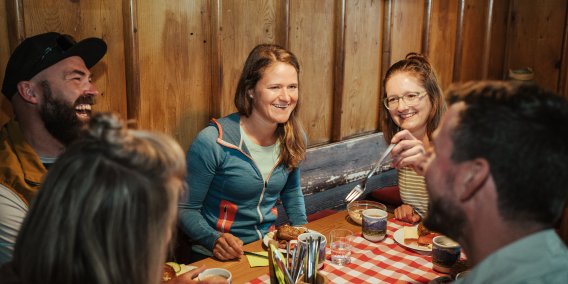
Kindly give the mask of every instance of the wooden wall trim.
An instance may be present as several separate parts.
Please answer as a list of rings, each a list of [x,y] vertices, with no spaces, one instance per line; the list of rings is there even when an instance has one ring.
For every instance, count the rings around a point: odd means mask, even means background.
[[[138,28],[138,5],[137,0],[131,0],[127,1],[123,1],[122,12],[124,18],[123,25],[125,72],[125,77],[127,118],[137,123],[140,116],[141,103],[140,98],[140,72],[139,51]]]
[[[566,7],[565,20],[563,37],[562,44],[562,53],[560,63],[559,78],[557,92],[563,96],[568,99],[568,1]],[[567,219],[565,223],[567,223],[566,230],[566,236],[568,240],[568,216],[566,213]],[[568,202],[567,204],[567,210],[568,208]]]
[[[284,0],[282,4],[284,6],[282,7],[283,13],[283,20],[282,27],[279,29],[283,32],[279,33],[283,35],[283,39],[281,39],[282,43],[281,43],[285,48],[289,50],[290,48],[290,41],[289,37],[290,31],[290,0]]]
[[[213,118],[221,117],[222,111],[223,79],[222,40],[221,36],[223,31],[222,22],[222,0],[214,0],[210,2],[211,4],[211,38],[210,42],[211,54],[211,95],[209,115]]]
[[[432,0],[425,0],[424,9],[423,23],[422,30],[422,34],[421,53],[427,56],[428,56],[429,52],[429,41],[430,43],[429,37],[431,21]]]
[[[383,78],[391,64],[391,38],[393,11],[393,7],[392,0],[387,0],[384,7],[383,26],[383,33],[382,56],[382,61],[381,72]]]
[[[490,53],[492,28],[493,24],[493,16],[494,0],[487,0],[487,4],[485,29],[484,40],[482,60],[482,79],[488,79]]]
[[[331,142],[336,142],[341,140],[341,136],[343,104],[343,91],[345,75],[345,40],[346,0],[336,1],[335,14],[334,12],[335,20],[335,32],[334,55],[334,60],[335,64],[334,68],[333,101],[332,126],[331,133]]]
[[[10,51],[14,50],[18,44],[26,38],[26,34],[25,29],[23,11],[23,0],[16,0],[10,1],[5,1],[6,7],[7,20]]]
[[[465,0],[460,0],[458,7],[458,15],[456,33],[456,43],[455,48],[456,48],[454,56],[454,64],[453,71],[452,82],[457,82],[460,80],[461,72],[460,67],[461,69],[461,65],[463,50],[463,44],[464,38],[463,32],[464,24],[465,4]]]
[[[512,1],[509,1],[509,8],[508,10],[506,34],[507,39],[505,42],[505,47],[503,59],[503,74],[502,78],[504,79],[508,78],[508,75],[510,56],[511,41],[510,39],[512,31],[512,21],[514,21],[516,16],[514,14],[514,10],[513,8],[514,4],[514,0],[510,0]]]

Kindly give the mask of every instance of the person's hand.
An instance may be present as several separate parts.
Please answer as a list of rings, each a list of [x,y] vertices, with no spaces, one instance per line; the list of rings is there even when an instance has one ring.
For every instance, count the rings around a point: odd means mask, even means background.
[[[410,205],[404,204],[394,210],[395,218],[398,220],[410,223],[415,223],[421,220],[420,214],[419,216]]]
[[[195,279],[199,274],[200,273],[205,270],[206,266],[202,266],[189,271],[188,271],[169,281],[164,283],[189,284],[194,284],[199,283],[197,279]]]
[[[418,172],[420,167],[416,167],[423,161],[426,151],[423,142],[414,137],[408,130],[402,130],[394,135],[391,142],[397,144],[393,149],[391,154],[393,158],[392,166],[398,169],[404,167],[408,166],[413,168],[418,174],[422,175],[424,173]]]
[[[229,233],[223,233],[216,241],[213,250],[213,256],[220,260],[228,260],[232,259],[239,258],[243,255],[243,249],[242,251],[243,244],[242,240]]]
[[[205,270],[206,266],[201,266],[201,267],[194,269],[180,275],[172,280],[176,282],[167,282],[165,283],[187,284],[197,284],[201,283],[206,284],[226,284],[229,282],[226,280],[208,280],[200,281],[196,279],[199,274],[200,273]]]

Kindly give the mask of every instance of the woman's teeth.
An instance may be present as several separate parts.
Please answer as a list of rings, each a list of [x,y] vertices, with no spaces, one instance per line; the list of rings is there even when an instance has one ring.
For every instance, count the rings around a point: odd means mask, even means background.
[[[272,105],[278,108],[285,108],[289,106],[289,104],[274,104]]]
[[[404,119],[411,117],[417,113],[415,112],[411,112],[413,113],[400,114],[399,116]]]

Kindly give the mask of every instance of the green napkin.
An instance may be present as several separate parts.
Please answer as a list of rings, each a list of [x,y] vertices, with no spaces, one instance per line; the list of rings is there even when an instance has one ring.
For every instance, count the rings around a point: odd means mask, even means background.
[[[253,255],[246,255],[247,258],[250,265],[250,267],[264,267],[268,266],[269,263],[267,258],[258,257]],[[262,251],[260,252],[255,252],[255,253],[263,255],[268,256],[268,252],[266,251]]]

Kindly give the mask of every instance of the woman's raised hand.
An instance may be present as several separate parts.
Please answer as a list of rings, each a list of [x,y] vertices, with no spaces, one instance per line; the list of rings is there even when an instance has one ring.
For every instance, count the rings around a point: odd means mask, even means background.
[[[398,169],[404,167],[408,166],[413,168],[417,173],[422,175],[417,166],[423,162],[426,151],[423,142],[414,137],[408,130],[402,130],[394,135],[392,139],[391,138],[391,143],[397,144],[393,149],[391,154],[393,158],[392,166]]]

